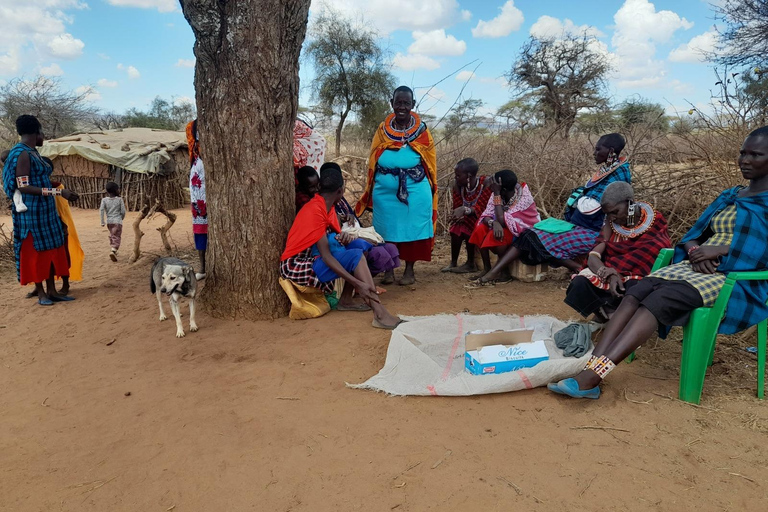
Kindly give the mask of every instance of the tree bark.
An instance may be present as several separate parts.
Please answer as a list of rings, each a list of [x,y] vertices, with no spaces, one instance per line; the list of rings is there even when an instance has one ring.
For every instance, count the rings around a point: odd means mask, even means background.
[[[217,0],[180,0],[182,10],[196,37],[194,52],[197,59],[195,81],[201,156],[205,165],[209,228],[207,282],[200,300],[214,316],[269,319],[288,314],[288,301],[278,284],[279,258],[295,211],[292,148],[293,127],[297,111],[299,86],[298,61],[305,35],[310,0]]]
[[[345,121],[348,115],[351,110],[351,105],[348,105],[346,109],[340,116],[339,122],[336,129],[335,153],[335,157],[338,158],[340,155],[340,150],[342,134]]]

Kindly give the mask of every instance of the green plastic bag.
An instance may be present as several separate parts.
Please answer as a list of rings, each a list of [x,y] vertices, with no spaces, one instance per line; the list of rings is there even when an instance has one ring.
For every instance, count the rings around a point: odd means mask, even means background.
[[[538,230],[553,234],[559,234],[567,232],[574,228],[575,225],[566,221],[554,218],[547,218],[537,223],[533,227]]]

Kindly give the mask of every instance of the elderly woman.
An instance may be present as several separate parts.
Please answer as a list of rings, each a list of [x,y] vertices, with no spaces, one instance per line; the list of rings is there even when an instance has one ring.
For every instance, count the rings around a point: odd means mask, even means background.
[[[57,293],[54,283],[55,276],[69,276],[69,265],[65,246],[66,239],[62,222],[57,211],[55,197],[60,196],[69,201],[77,201],[78,195],[70,190],[53,187],[50,178],[52,170],[35,149],[43,144],[43,133],[41,123],[32,115],[22,115],[16,121],[17,131],[22,140],[10,150],[3,169],[3,188],[8,197],[12,197],[16,189],[21,192],[27,211],[19,213],[14,206],[12,213],[14,236],[14,249],[17,268],[17,277],[22,285],[34,282],[39,305],[49,306],[57,302],[75,300]],[[47,294],[43,287],[44,280],[47,285]]]
[[[630,166],[626,158],[619,156],[625,146],[625,139],[618,132],[601,136],[595,146],[593,154],[595,161],[600,167],[584,186],[574,190],[567,202],[564,218],[566,222],[556,221],[557,225],[553,227],[549,219],[541,223],[537,227],[527,230],[515,239],[512,246],[497,262],[493,269],[478,280],[482,284],[497,279],[513,261],[519,258],[524,264],[533,265],[547,263],[556,267],[564,266],[574,272],[580,272],[581,266],[577,259],[586,255],[594,246],[604,222],[604,215],[601,208],[601,198],[607,186],[614,182],[631,182]]]
[[[401,258],[405,263],[405,270],[399,285],[409,285],[415,283],[414,262],[419,261],[431,261],[435,224],[437,216],[437,189],[436,156],[434,142],[426,125],[412,109],[415,105],[413,91],[404,85],[396,89],[391,100],[393,111],[377,129],[372,142],[369,160],[368,180],[363,194],[356,206],[355,212],[358,217],[367,209],[373,211],[373,226],[386,242],[393,243],[397,246]],[[387,272],[382,284],[394,282],[393,272]]]
[[[768,236],[768,127],[762,127],[750,133],[741,147],[739,165],[743,177],[750,181],[748,186],[737,186],[723,192],[707,209],[675,249],[675,263],[656,272],[627,289],[625,297],[606,326],[602,339],[584,370],[575,377],[549,384],[549,389],[557,393],[579,398],[600,398],[599,384],[617,364],[634,351],[658,329],[665,334],[669,326],[684,325],[695,308],[713,306],[729,272],[763,270],[768,266],[768,245],[764,242]],[[720,334],[734,334],[768,318],[768,306],[764,303],[768,293],[768,281],[742,281],[735,285],[719,330]]]
[[[585,317],[595,314],[595,320],[601,323],[607,322],[619,304],[627,286],[648,275],[661,249],[672,247],[665,218],[647,202],[635,201],[632,186],[625,182],[614,182],[607,187],[601,199],[601,208],[606,217],[606,222],[597,240],[597,245],[589,254],[587,265],[579,274],[574,276],[563,301]]]

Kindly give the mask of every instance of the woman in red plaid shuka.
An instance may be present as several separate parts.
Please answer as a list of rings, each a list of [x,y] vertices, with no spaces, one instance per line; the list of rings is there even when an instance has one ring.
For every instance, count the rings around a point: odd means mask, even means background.
[[[601,200],[601,207],[606,216],[606,222],[587,261],[587,267],[574,276],[566,293],[564,302],[586,317],[594,313],[596,321],[603,323],[607,321],[620,303],[626,288],[649,274],[661,249],[671,247],[671,240],[668,233],[666,220],[647,203],[634,200],[634,193],[631,184],[624,182],[614,182],[607,187]]]

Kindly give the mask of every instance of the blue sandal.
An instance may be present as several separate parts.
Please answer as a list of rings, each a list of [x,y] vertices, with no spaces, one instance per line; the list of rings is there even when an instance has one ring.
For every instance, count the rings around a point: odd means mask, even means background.
[[[52,301],[49,299],[43,299],[39,298],[38,300],[38,304],[41,306],[50,306],[54,305],[53,301]]]
[[[568,396],[575,398],[581,398],[598,399],[601,393],[599,385],[594,387],[594,388],[586,390],[580,390],[578,383],[574,378],[568,378],[555,383],[551,383],[547,386],[549,390],[555,393]]]
[[[50,300],[54,302],[65,302],[74,301],[75,299],[74,297],[64,296],[58,296],[56,297],[51,297]]]

